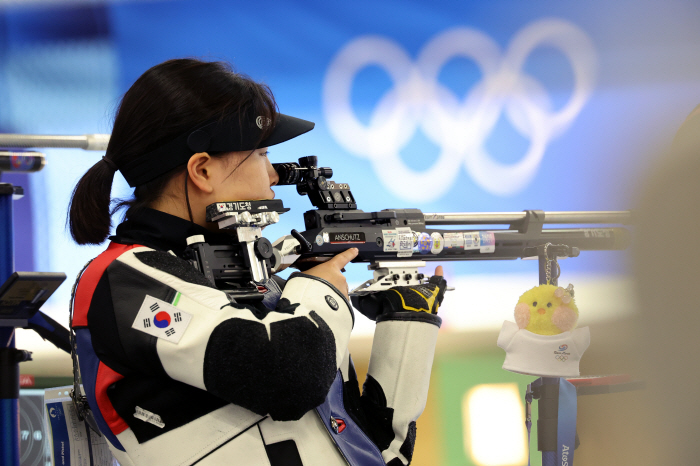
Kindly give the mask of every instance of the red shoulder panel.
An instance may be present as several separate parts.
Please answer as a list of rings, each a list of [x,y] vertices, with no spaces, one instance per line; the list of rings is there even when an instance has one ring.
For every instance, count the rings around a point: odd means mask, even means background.
[[[126,422],[117,413],[107,395],[107,388],[125,377],[107,366],[100,361],[98,369],[95,386],[95,396],[99,410],[108,425],[114,434],[118,435],[129,428]]]
[[[88,325],[87,316],[94,292],[98,283],[108,266],[123,253],[129,250],[138,247],[142,247],[139,245],[127,245],[111,242],[106,250],[94,259],[85,271],[80,279],[76,292],[73,313],[73,327],[85,327]]]

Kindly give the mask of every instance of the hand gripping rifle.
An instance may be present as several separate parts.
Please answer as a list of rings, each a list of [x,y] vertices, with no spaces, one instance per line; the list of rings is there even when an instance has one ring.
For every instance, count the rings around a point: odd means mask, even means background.
[[[316,209],[304,212],[305,232],[292,231],[290,235],[280,238],[271,245],[262,235],[260,227],[277,221],[280,213],[287,212],[280,200],[236,202],[212,204],[207,209],[207,221],[218,221],[222,229],[235,229],[240,242],[229,250],[202,250],[199,257],[208,256],[213,262],[191,261],[220,288],[250,299],[259,292],[255,285],[288,265],[305,270],[336,255],[350,247],[357,247],[360,253],[352,262],[366,262],[374,277],[351,291],[351,296],[358,296],[400,285],[405,286],[425,283],[428,278],[418,270],[431,261],[505,260],[540,258],[540,274],[543,278],[547,269],[556,264],[556,258],[575,257],[583,250],[623,250],[630,244],[630,233],[626,228],[611,226],[631,223],[631,212],[544,212],[540,210],[494,213],[424,213],[418,209],[386,209],[376,212],[366,212],[359,210],[349,184],[332,182],[333,169],[318,166],[316,156],[301,157],[298,163],[272,164],[279,175],[279,185],[296,185],[299,195],[307,195]],[[596,225],[589,228],[544,228],[544,225]],[[247,283],[244,291],[225,277],[235,277]],[[460,225],[465,229],[449,230],[431,228],[445,225]],[[483,229],[495,225],[503,225],[502,229]],[[233,264],[232,257],[236,257],[238,265]]]

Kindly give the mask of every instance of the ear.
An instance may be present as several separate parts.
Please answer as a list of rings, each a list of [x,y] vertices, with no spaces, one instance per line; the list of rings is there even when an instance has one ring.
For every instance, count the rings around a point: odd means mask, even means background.
[[[214,188],[211,182],[211,167],[212,157],[205,152],[193,154],[187,164],[187,170],[189,178],[196,187],[204,193],[211,194]]]

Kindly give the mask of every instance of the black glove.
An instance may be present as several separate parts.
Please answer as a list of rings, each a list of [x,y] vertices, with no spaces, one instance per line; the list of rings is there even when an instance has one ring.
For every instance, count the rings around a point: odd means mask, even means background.
[[[447,285],[445,279],[441,276],[432,276],[426,284],[409,286],[397,286],[387,290],[361,296],[355,296],[351,298],[353,306],[364,315],[372,320],[376,320],[377,316],[384,313],[412,311],[417,312],[425,312],[437,314],[438,308],[442,302]]]

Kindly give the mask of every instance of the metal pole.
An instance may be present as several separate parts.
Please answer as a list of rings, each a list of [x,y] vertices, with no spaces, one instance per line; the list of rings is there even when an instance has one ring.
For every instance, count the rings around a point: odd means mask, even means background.
[[[542,466],[555,466],[556,460],[556,441],[555,439],[553,451],[551,441],[552,435],[556,440],[557,432],[558,406],[558,388],[559,382],[558,378],[543,377],[543,385],[539,388],[542,390],[542,394],[538,401],[538,420],[537,424],[538,448],[542,453]],[[539,281],[540,285],[547,284],[546,271],[547,263],[557,256],[553,251],[548,251],[548,257],[545,259],[545,247],[543,245],[538,247]],[[554,274],[550,269],[551,275],[549,283],[556,286],[558,285],[558,281]]]
[[[558,446],[559,396],[560,378],[552,377],[542,377],[542,384],[535,389],[536,394],[535,398],[538,399],[538,421],[537,425],[538,447],[542,454],[542,466],[555,466],[557,460]],[[546,269],[548,261],[550,265],[550,275],[549,284],[558,286],[558,274],[557,259],[561,257],[575,257],[579,254],[577,248],[570,248],[565,245],[551,245],[545,250],[545,244],[537,247],[539,263],[539,277],[540,285],[547,284],[547,276]],[[576,432],[574,449],[578,448],[579,442],[578,435]],[[572,465],[573,460],[567,464]]]
[[[12,134],[0,134],[0,147],[11,148],[78,148],[88,150],[102,151],[106,150],[109,141],[110,135],[106,134],[91,134],[75,136],[53,135],[34,135]]]
[[[20,457],[19,442],[19,365],[15,360],[15,346],[14,327],[0,327],[0,454],[0,466],[18,466]],[[14,271],[13,216],[12,204],[13,200],[14,186],[3,182],[0,186],[0,284],[4,283]]]

